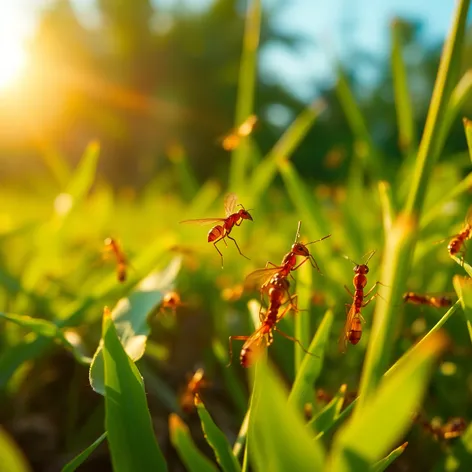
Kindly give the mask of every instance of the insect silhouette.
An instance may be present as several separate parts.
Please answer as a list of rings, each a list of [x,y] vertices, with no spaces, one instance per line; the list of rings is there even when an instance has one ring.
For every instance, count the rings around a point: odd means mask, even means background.
[[[279,274],[275,274],[268,285],[269,306],[266,312],[259,312],[261,324],[257,330],[251,335],[247,336],[229,336],[229,342],[230,364],[232,359],[232,340],[238,340],[245,341],[240,354],[240,362],[242,366],[247,368],[253,365],[263,347],[272,345],[273,340],[273,331],[277,331],[283,336],[292,341],[297,343],[304,351],[308,353],[299,340],[279,330],[276,325],[285,315],[289,310],[298,311],[297,306],[293,302],[297,295],[289,295],[289,289],[290,283],[286,277]],[[280,313],[279,311],[284,303],[288,304]]]
[[[424,294],[420,294],[413,292],[408,292],[403,295],[403,299],[405,303],[428,305],[436,308],[447,307],[452,306],[452,301],[450,297],[444,296],[437,296]]]
[[[127,277],[127,261],[123,251],[118,243],[115,239],[109,237],[105,239],[104,243],[105,247],[105,251],[109,252],[113,252],[117,262],[117,278],[119,282],[125,282]]]
[[[451,256],[457,256],[457,254],[462,254],[462,260],[464,260],[466,251],[465,241],[472,238],[472,207],[470,207],[467,213],[464,228],[457,234],[454,237],[448,244],[448,251]]]
[[[365,321],[361,313],[362,308],[368,305],[377,296],[377,293],[364,302],[365,299],[380,282],[377,281],[374,285],[368,292],[364,293],[364,289],[367,283],[367,275],[369,271],[368,262],[375,253],[375,250],[368,254],[367,261],[363,264],[357,264],[346,256],[344,256],[354,264],[354,272],[355,274],[353,279],[354,293],[352,293],[346,285],[344,286],[346,290],[353,299],[352,304],[345,304],[348,309],[347,313],[346,320],[339,342],[340,350],[345,353],[348,341],[354,345],[360,341],[362,333],[362,323]]]
[[[227,151],[231,151],[237,148],[240,144],[242,138],[249,136],[252,132],[258,120],[257,115],[250,115],[244,122],[225,136],[223,138],[221,142],[223,149]]]
[[[311,265],[320,272],[318,265],[307,247],[309,245],[321,241],[332,236],[329,234],[317,240],[304,244],[299,241],[300,237],[301,222],[298,222],[297,232],[294,244],[291,246],[291,250],[283,257],[281,265],[277,266],[269,261],[265,268],[256,270],[248,275],[245,280],[245,288],[250,289],[256,287],[260,287],[261,294],[265,293],[269,290],[273,277],[277,275],[280,277],[288,277],[292,271],[296,270],[308,260],[310,260]],[[297,255],[304,258],[298,265],[297,263]],[[269,264],[273,267],[268,267]]]
[[[460,417],[454,417],[449,419],[444,425],[437,426],[428,421],[420,412],[414,416],[414,421],[422,426],[424,430],[432,434],[435,439],[443,440],[447,440],[455,438],[460,437],[467,428],[467,424],[464,418]]]
[[[199,394],[202,389],[207,387],[208,383],[205,377],[204,368],[198,368],[188,382],[183,392],[180,396],[180,405],[183,410],[187,413],[191,413],[194,409],[194,401],[195,395]]]
[[[208,232],[208,242],[212,242],[215,248],[220,255],[223,268],[223,255],[216,245],[219,241],[223,241],[227,247],[226,238],[231,239],[235,244],[240,254],[247,259],[248,259],[241,251],[235,239],[230,236],[230,234],[234,226],[240,226],[243,220],[249,220],[253,221],[253,219],[249,212],[240,203],[241,209],[235,212],[237,197],[234,193],[230,193],[225,197],[224,204],[226,218],[209,218],[185,220],[179,222],[182,223],[207,224],[219,223]]]

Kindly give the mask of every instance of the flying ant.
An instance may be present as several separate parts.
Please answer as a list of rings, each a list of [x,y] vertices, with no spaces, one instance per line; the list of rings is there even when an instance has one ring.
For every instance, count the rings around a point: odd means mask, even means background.
[[[176,310],[179,306],[183,306],[185,304],[181,300],[179,293],[175,291],[172,291],[165,293],[161,302],[160,311],[164,313],[166,309],[170,309],[175,316]]]
[[[365,299],[380,282],[377,281],[374,285],[368,292],[364,293],[364,288],[367,283],[367,279],[366,275],[369,272],[368,263],[376,251],[374,249],[368,256],[365,264],[358,264],[345,256],[349,260],[354,264],[354,273],[353,284],[355,289],[353,294],[346,285],[344,286],[346,290],[353,299],[352,304],[345,304],[349,309],[343,331],[339,341],[341,351],[344,352],[347,346],[347,341],[354,345],[360,341],[362,333],[362,322],[366,322],[361,313],[361,309],[368,305],[378,294],[376,293],[366,301]]]
[[[230,233],[234,226],[240,226],[243,220],[247,219],[253,221],[252,217],[246,209],[240,204],[241,208],[239,211],[235,212],[237,197],[234,193],[230,193],[225,197],[224,204],[226,218],[209,218],[185,220],[179,222],[182,223],[187,223],[204,224],[219,223],[212,228],[209,232],[207,241],[212,242],[215,248],[220,255],[223,268],[223,255],[216,245],[222,239],[227,247],[226,238],[233,240],[240,254],[247,259],[248,259],[241,251],[235,239],[230,236]]]
[[[119,282],[125,282],[127,275],[127,261],[123,251],[117,241],[110,237],[105,239],[104,244],[105,246],[105,250],[109,252],[113,252],[117,261],[117,278]]]
[[[466,251],[465,241],[472,238],[472,207],[470,207],[466,216],[464,228],[457,234],[454,237],[448,244],[448,251],[451,256],[455,256],[460,253],[462,256],[462,260],[464,260]]]
[[[403,295],[403,299],[405,303],[428,305],[436,308],[447,307],[451,306],[452,302],[451,298],[446,296],[436,296],[424,294],[420,294],[413,292],[408,292]]]
[[[199,394],[202,389],[207,387],[208,383],[205,377],[204,368],[198,368],[188,382],[183,392],[180,396],[180,400],[179,400],[181,408],[187,413],[191,413],[194,409],[194,401],[195,395]]]
[[[258,120],[257,115],[250,115],[243,123],[224,137],[221,142],[223,149],[227,151],[231,151],[237,148],[240,143],[242,138],[249,136],[252,132]]]
[[[447,440],[455,438],[460,437],[467,428],[467,424],[464,418],[460,417],[455,417],[451,418],[444,424],[440,426],[435,425],[422,416],[423,415],[419,413],[414,416],[414,421],[419,424],[427,431],[432,434],[435,439],[443,440]]]

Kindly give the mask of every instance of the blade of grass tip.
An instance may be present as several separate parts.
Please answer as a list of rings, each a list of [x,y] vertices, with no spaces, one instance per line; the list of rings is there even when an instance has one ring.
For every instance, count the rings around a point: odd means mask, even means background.
[[[325,315],[315,334],[306,354],[303,359],[297,372],[289,397],[288,402],[302,413],[306,403],[311,403],[313,400],[313,395],[314,385],[321,372],[326,345],[328,340],[334,317],[333,310],[328,310]]]
[[[444,114],[454,85],[457,79],[462,55],[468,9],[470,0],[459,0],[455,13],[451,29],[445,43],[436,80],[423,134],[419,148],[411,187],[406,206],[406,214],[420,215],[433,166],[441,151],[444,138],[439,131],[444,123]]]
[[[463,121],[466,137],[467,142],[471,161],[472,161],[472,121],[464,117]]]
[[[252,464],[256,470],[278,472],[290,470],[321,470],[324,462],[325,451],[321,443],[313,441],[305,425],[301,415],[287,400],[287,393],[280,380],[268,364],[259,362],[257,366],[258,370],[255,381],[258,385],[260,398],[256,405],[251,405],[251,414],[249,436],[250,444],[249,457],[252,461],[257,453],[257,462]],[[263,467],[259,468],[261,462]]]
[[[202,427],[203,432],[207,442],[214,451],[218,464],[220,465],[224,472],[240,472],[241,468],[225,436],[215,423],[203,404],[198,395],[195,395],[195,403]]]
[[[347,388],[347,384],[343,384],[330,402],[315,416],[307,423],[307,427],[313,430],[316,434],[315,439],[320,439],[331,427],[339,416],[341,412],[345,399]]]
[[[396,213],[394,208],[393,199],[390,183],[381,180],[378,184],[380,203],[382,211],[383,222],[384,230],[385,235],[388,235],[391,230],[393,222],[396,217]]]
[[[398,132],[399,136],[399,146],[407,155],[411,155],[416,147],[416,136],[415,123],[411,98],[408,86],[407,72],[402,49],[403,23],[396,18],[392,23],[391,29],[392,37],[391,68],[392,67]]]
[[[465,317],[469,334],[472,342],[472,279],[469,277],[462,277],[456,274],[453,278],[453,285],[456,292],[459,298]]]
[[[310,308],[312,285],[312,268],[310,264],[303,264],[297,272],[297,284],[296,289],[298,297],[297,302],[298,307],[301,307],[299,312],[295,313],[295,320],[294,318],[295,327],[294,334],[296,339],[300,342],[301,346],[297,343],[295,345],[295,354],[294,358],[295,362],[295,373],[298,371],[302,362],[304,354],[304,350],[308,346],[311,332],[310,319],[311,315]]]
[[[416,350],[421,349],[424,344],[427,343],[430,338],[435,335],[457,310],[459,307],[461,302],[459,299],[441,318],[429,332],[409,350],[392,365],[383,377],[387,378],[393,374],[398,368],[402,366],[405,361],[411,353],[416,352]],[[335,427],[343,421],[351,412],[356,404],[358,403],[359,397],[358,397],[341,412],[338,418],[330,425],[328,429]]]
[[[37,143],[40,151],[40,155],[46,165],[50,170],[61,188],[64,188],[71,177],[72,171],[67,161],[61,153],[55,148],[47,143],[43,142],[38,138]]]
[[[287,160],[291,156],[315,122],[317,118],[326,108],[326,102],[322,100],[317,100],[305,108],[295,119],[288,128],[282,135],[274,146],[255,169],[252,176],[250,186],[252,199],[250,205],[255,204],[267,189],[277,173],[277,165],[281,162]]]
[[[235,127],[239,127],[249,116],[253,114],[254,104],[255,87],[257,78],[257,53],[259,44],[261,17],[262,11],[261,0],[249,0],[247,10],[239,75],[238,86],[238,93],[236,106]],[[236,147],[232,152],[230,170],[230,188],[236,191],[243,188],[245,183],[248,160],[248,153],[250,148],[243,142],[241,146]]]
[[[32,471],[23,453],[10,436],[4,429],[0,427],[0,446],[2,466],[2,470],[10,472],[30,472]]]
[[[370,468],[370,472],[382,472],[386,470],[404,451],[408,445],[407,441],[400,446],[392,451],[389,455],[379,461]]]
[[[382,177],[382,165],[380,153],[376,149],[364,118],[351,89],[347,78],[342,67],[337,66],[337,81],[335,89],[337,96],[352,132],[356,141],[357,154],[360,159],[360,167],[365,171],[369,168],[371,174],[378,177]]]
[[[172,413],[169,417],[169,431],[170,439],[180,458],[189,472],[217,472],[218,470],[216,466],[203,454],[199,451],[192,439],[189,430],[187,426],[178,415]],[[150,469],[142,469],[146,471]],[[139,470],[137,469],[129,469],[132,470]]]
[[[85,462],[88,458],[94,451],[103,441],[107,437],[107,433],[105,432],[88,447],[73,459],[69,462],[62,468],[62,472],[73,472]]]
[[[383,380],[376,391],[370,398],[369,404],[364,407],[362,416],[356,415],[351,418],[335,436],[331,455],[326,470],[335,470],[339,472],[357,470],[363,470],[379,461],[393,446],[401,437],[411,425],[411,415],[419,406],[428,384],[435,363],[437,359],[447,346],[448,340],[445,334],[437,333],[431,337],[419,348],[409,353],[400,367],[391,375]],[[398,395],[399,388],[403,394]]]
[[[410,270],[412,258],[417,236],[417,228],[431,171],[440,149],[436,135],[441,125],[441,117],[451,92],[453,81],[456,77],[464,40],[464,34],[469,0],[460,0],[456,12],[451,32],[447,38],[441,61],[422,139],[420,144],[411,187],[404,212],[400,214],[387,238],[380,281],[384,284],[380,290],[385,301],[379,300],[376,304],[372,330],[360,383],[360,400],[355,412],[360,414],[387,368],[393,348],[395,327],[398,316],[396,308],[400,302]]]
[[[154,434],[150,413],[147,406],[146,395],[142,378],[134,363],[125,352],[119,339],[109,310],[105,308],[104,312],[102,332],[103,346],[103,355],[105,375],[105,422],[113,467],[113,471],[150,470],[163,471],[168,470],[165,461]]]
[[[233,446],[233,453],[235,457],[239,457],[240,454],[246,441],[249,422],[249,410],[248,410],[245,415],[239,431],[238,434],[237,438]]]
[[[420,227],[422,230],[428,226],[432,222],[437,220],[439,214],[443,214],[443,208],[447,203],[455,200],[461,195],[469,191],[472,186],[472,171],[462,180],[456,185],[452,188],[450,192],[446,194],[429,209],[425,211],[423,218],[422,216]]]

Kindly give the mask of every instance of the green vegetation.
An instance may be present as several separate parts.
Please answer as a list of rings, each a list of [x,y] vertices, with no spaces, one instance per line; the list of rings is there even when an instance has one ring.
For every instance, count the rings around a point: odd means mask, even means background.
[[[27,192],[11,184],[0,189],[0,387],[4,401],[4,428],[0,432],[0,454],[12,472],[39,470],[46,462],[30,445],[44,443],[43,455],[56,453],[53,465],[69,472],[82,466],[101,471],[111,463],[114,471],[159,470],[222,471],[381,471],[402,462],[414,470],[459,471],[472,469],[472,426],[458,439],[437,441],[412,420],[417,411],[430,418],[471,417],[469,374],[472,333],[472,271],[468,249],[464,259],[448,256],[447,241],[462,228],[471,201],[472,122],[464,118],[464,142],[469,145],[466,164],[447,153],[446,140],[453,123],[461,119],[461,108],[472,93],[470,72],[461,73],[469,0],[460,0],[443,52],[423,134],[419,140],[402,49],[403,24],[393,23],[392,68],[401,163],[395,167],[370,134],[364,112],[358,105],[347,74],[339,66],[339,79],[335,91],[353,135],[353,151],[345,186],[313,185],[297,167],[294,153],[328,105],[319,101],[302,110],[266,154],[249,135],[230,155],[228,188],[210,179],[200,186],[187,150],[177,144],[169,154],[171,167],[154,178],[138,195],[130,191],[117,194],[99,175],[100,145],[92,141],[74,169],[58,155],[46,154],[53,180],[39,181]],[[254,366],[245,371],[236,363],[240,347],[237,340],[231,366],[226,344],[230,335],[250,335],[259,323],[259,293],[237,293],[245,275],[271,261],[277,265],[290,248],[300,219],[302,242],[333,236],[309,246],[321,273],[306,263],[293,273],[300,312],[283,317],[276,327],[299,340],[305,349],[274,332],[274,343]],[[365,309],[362,340],[342,354],[337,346],[350,299],[343,286],[352,286],[352,265],[343,255],[359,262],[371,250],[377,251],[369,263],[368,287],[379,281],[378,297]],[[261,25],[261,2],[253,0],[246,15],[235,123],[236,127],[257,109],[256,60]],[[218,254],[207,241],[205,228],[179,224],[179,220],[223,216],[223,196],[233,190],[254,218],[231,231],[249,261],[241,257],[231,241],[218,244],[225,258],[222,271]],[[455,292],[458,298],[448,310],[402,304],[402,294],[407,290],[423,293]],[[195,411],[187,412],[180,402],[187,372],[203,365],[208,382],[195,398]],[[119,239],[127,260],[127,281],[118,283],[114,259],[102,260],[102,242],[106,236]],[[176,311],[162,309],[163,295],[176,289],[184,302]],[[37,437],[26,442],[15,416],[37,423]],[[325,403],[316,397],[320,388],[332,395]],[[348,392],[356,391],[357,400],[347,405]]]

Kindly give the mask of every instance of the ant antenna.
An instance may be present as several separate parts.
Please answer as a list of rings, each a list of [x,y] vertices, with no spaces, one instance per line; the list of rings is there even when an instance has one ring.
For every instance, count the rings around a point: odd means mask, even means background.
[[[348,260],[356,266],[360,265],[358,264],[346,255],[343,255],[341,256]]]
[[[300,237],[301,221],[299,221],[298,224],[296,236],[295,241],[296,244],[297,242],[298,241]]]
[[[327,235],[317,240],[312,241],[305,244],[304,245],[306,246],[314,243],[319,242],[330,237],[332,235],[330,234]]]
[[[370,260],[374,254],[375,254],[376,250],[371,251],[369,254],[368,252],[368,257],[365,263],[366,266]],[[363,257],[365,257],[364,255]]]

